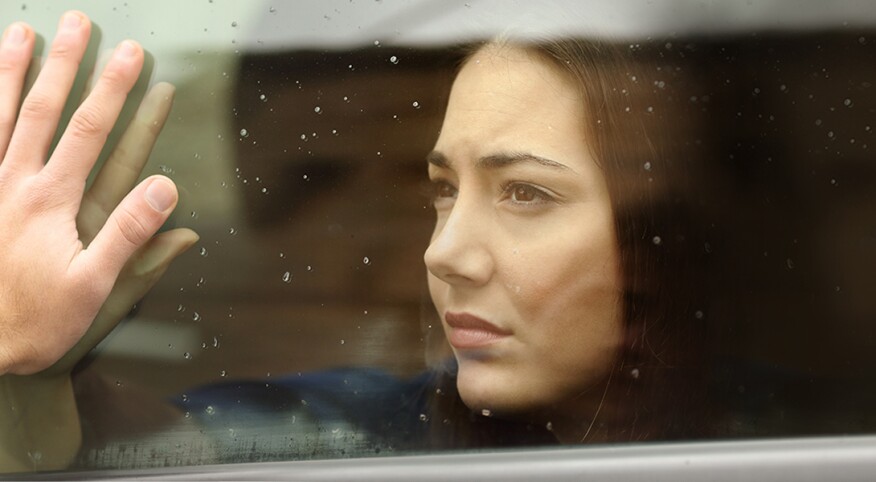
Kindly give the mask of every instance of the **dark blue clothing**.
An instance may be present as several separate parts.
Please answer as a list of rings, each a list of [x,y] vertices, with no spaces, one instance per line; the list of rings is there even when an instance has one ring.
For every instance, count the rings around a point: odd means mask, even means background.
[[[323,458],[380,454],[428,452],[434,449],[456,449],[481,447],[543,445],[557,442],[547,430],[533,430],[532,426],[467,413],[462,422],[472,427],[467,433],[499,433],[498,441],[483,443],[458,442],[448,419],[434,420],[429,404],[436,391],[439,375],[429,372],[405,381],[378,369],[360,368],[341,368],[331,370],[255,381],[233,381],[204,386],[174,400],[176,405],[187,412],[210,436],[217,439],[234,459],[239,459],[241,450],[252,444],[252,452],[259,452],[261,460],[299,458]],[[454,390],[449,396],[457,397]]]

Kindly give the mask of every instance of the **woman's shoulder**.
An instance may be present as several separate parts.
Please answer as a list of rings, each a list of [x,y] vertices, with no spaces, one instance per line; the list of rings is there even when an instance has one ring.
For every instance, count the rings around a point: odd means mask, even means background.
[[[435,378],[427,371],[413,378],[402,378],[379,369],[355,367],[297,374],[272,379],[227,381],[198,387],[174,398],[173,403],[208,432],[226,441],[227,451],[238,452],[244,447],[249,453],[253,442],[259,442],[261,458],[275,452],[288,459],[290,452],[298,452],[300,458],[322,458],[336,456],[357,456],[423,449],[427,430],[425,423],[429,392]]]

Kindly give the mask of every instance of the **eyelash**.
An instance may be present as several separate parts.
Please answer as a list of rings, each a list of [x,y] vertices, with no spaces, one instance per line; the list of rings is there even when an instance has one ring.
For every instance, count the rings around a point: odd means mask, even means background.
[[[500,185],[500,193],[503,200],[507,200],[517,206],[530,207],[552,202],[556,202],[556,198],[544,189],[525,182],[515,181],[511,181]],[[441,179],[436,179],[429,182],[428,196],[433,205],[442,199],[455,198],[458,194],[458,190],[448,181]],[[531,200],[524,201],[514,200],[516,194],[524,190],[534,198]],[[451,194],[445,190],[452,190]]]
[[[536,186],[525,182],[516,181],[512,181],[502,185],[501,190],[503,197],[516,205],[525,206],[534,206],[556,201],[555,197],[542,188]],[[526,201],[518,201],[513,198],[517,194],[518,190],[527,190],[534,198],[534,200]]]

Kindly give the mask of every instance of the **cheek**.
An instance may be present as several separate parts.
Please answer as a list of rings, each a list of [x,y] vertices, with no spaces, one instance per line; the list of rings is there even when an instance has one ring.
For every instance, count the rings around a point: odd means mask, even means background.
[[[587,236],[580,233],[554,238],[537,246],[521,248],[510,256],[505,283],[510,295],[514,299],[520,319],[530,327],[530,336],[555,345],[557,340],[572,339],[579,343],[583,337],[589,345],[605,343],[612,346],[620,328],[620,287],[619,258],[613,236],[602,233],[596,236]]]

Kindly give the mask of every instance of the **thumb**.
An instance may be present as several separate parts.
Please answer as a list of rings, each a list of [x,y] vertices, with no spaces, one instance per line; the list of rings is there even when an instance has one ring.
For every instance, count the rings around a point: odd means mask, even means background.
[[[170,215],[178,201],[178,194],[174,182],[163,176],[152,176],[142,182],[127,195],[111,214],[88,248],[83,253],[85,264],[105,273],[118,274],[134,253],[150,239]]]

